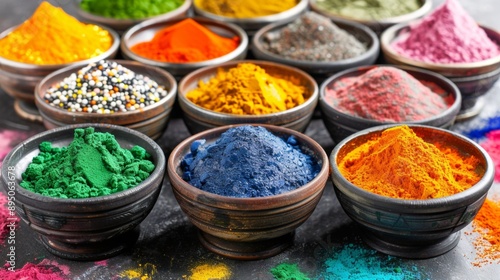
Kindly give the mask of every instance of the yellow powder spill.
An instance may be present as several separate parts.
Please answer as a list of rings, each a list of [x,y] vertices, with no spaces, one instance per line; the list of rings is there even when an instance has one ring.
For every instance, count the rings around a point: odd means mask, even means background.
[[[226,264],[221,263],[217,264],[202,264],[195,267],[191,270],[191,276],[184,276],[182,277],[188,280],[227,280],[231,276],[231,272],[229,267]]]
[[[143,264],[139,264],[139,268],[130,269],[123,272],[118,276],[122,277],[126,277],[128,279],[133,279],[148,280],[153,279],[153,277],[157,272],[156,266],[150,263],[147,263]]]

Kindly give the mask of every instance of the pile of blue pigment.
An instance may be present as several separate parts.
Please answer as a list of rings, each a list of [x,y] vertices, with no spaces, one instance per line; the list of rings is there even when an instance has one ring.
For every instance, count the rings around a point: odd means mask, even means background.
[[[273,134],[263,127],[246,125],[228,129],[214,142],[210,144],[203,140],[194,141],[191,146],[191,152],[186,155],[180,164],[183,171],[183,179],[192,185],[202,190],[224,196],[244,198],[271,196],[291,191],[310,182],[319,172],[321,165],[310,156],[302,151],[294,135],[283,139]]]

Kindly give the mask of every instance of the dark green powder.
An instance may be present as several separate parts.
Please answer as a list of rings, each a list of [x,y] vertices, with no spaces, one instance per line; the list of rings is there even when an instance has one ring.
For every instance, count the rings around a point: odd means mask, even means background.
[[[297,264],[293,264],[283,263],[271,269],[271,272],[276,280],[310,280],[310,278],[299,270]]]
[[[84,10],[93,14],[116,19],[140,19],[154,16],[169,12],[178,8],[184,3],[184,0],[81,0],[80,7]]]
[[[40,152],[32,161],[22,175],[23,181],[19,184],[23,188],[42,195],[59,198],[86,198],[107,195],[134,187],[147,178],[155,168],[150,156],[145,149],[139,146],[134,146],[130,150],[122,148],[111,133],[95,132],[94,127],[75,129],[73,141],[66,147],[53,147],[51,142],[42,142],[39,147]]]

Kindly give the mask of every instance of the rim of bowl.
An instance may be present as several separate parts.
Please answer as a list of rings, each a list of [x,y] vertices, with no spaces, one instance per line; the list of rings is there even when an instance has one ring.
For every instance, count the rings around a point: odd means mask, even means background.
[[[348,114],[340,110],[328,103],[325,99],[326,89],[330,87],[336,80],[346,77],[351,77],[349,74],[359,71],[367,71],[373,68],[380,67],[392,67],[407,71],[407,73],[413,76],[409,71],[415,72],[438,79],[443,83],[447,84],[453,91],[447,93],[454,97],[454,101],[448,108],[437,115],[422,120],[414,121],[404,121],[398,123],[409,124],[421,124],[435,121],[442,118],[447,115],[457,115],[460,109],[462,101],[461,93],[457,86],[448,78],[438,73],[427,70],[405,65],[381,64],[380,64],[350,68],[335,74],[330,77],[323,82],[320,87],[319,102],[323,107],[333,111],[343,118],[357,122],[363,122],[369,125],[382,125],[387,124],[387,122],[364,118]],[[353,78],[360,75],[352,75]],[[394,122],[395,125],[398,122]]]
[[[224,120],[233,118],[242,120],[249,119],[255,120],[256,123],[261,119],[267,119],[271,117],[277,117],[299,111],[305,107],[311,106],[317,102],[319,97],[319,86],[309,74],[295,67],[275,62],[260,60],[236,60],[220,64],[204,67],[196,70],[190,73],[181,80],[178,87],[178,100],[182,102],[194,110],[209,116],[212,119]],[[188,92],[183,91],[183,88],[187,86],[187,81],[204,72],[212,72],[212,77],[216,72],[218,68],[230,68],[236,66],[241,63],[252,63],[259,66],[266,65],[283,69],[296,74],[302,76],[306,82],[312,86],[313,90],[310,96],[304,103],[289,109],[279,112],[269,114],[255,115],[239,115],[213,111],[205,108],[194,103],[185,97]],[[203,121],[207,121],[206,117]]]
[[[377,24],[396,24],[401,22],[405,22],[422,17],[430,11],[432,10],[432,0],[420,0],[421,4],[420,8],[409,13],[393,17],[371,20],[365,20],[334,13],[328,11],[317,6],[316,0],[310,0],[310,6],[312,10],[334,19],[341,19],[358,22],[369,26]]]
[[[165,68],[169,68],[190,69],[194,67],[202,67],[226,62],[235,58],[247,50],[249,43],[248,37],[245,31],[237,25],[229,23],[216,21],[211,19],[199,17],[183,17],[168,20],[162,19],[150,19],[133,26],[124,33],[120,44],[120,48],[125,55],[136,61],[155,66]],[[157,25],[166,27],[189,18],[205,26],[215,25],[216,26],[222,27],[231,31],[240,38],[240,43],[236,49],[225,55],[213,59],[195,62],[177,63],[160,61],[147,58],[139,55],[132,51],[128,45],[128,42],[132,36],[149,28]]]
[[[7,71],[16,73],[20,71],[27,71],[31,70],[46,71],[49,73],[54,70],[74,65],[84,65],[104,59],[111,56],[117,52],[120,44],[120,38],[117,32],[111,28],[104,25],[86,22],[81,23],[87,24],[91,24],[96,25],[108,31],[113,40],[112,44],[108,50],[99,55],[83,60],[60,64],[32,64],[15,61],[0,56],[0,67]],[[18,27],[20,25],[16,25],[0,33],[0,39],[5,37]]]
[[[296,203],[305,199],[300,197],[312,195],[323,190],[328,179],[329,173],[329,163],[328,156],[324,150],[315,140],[304,134],[291,129],[273,125],[253,123],[255,124],[243,124],[227,125],[210,129],[193,135],[179,143],[171,153],[168,159],[167,169],[169,177],[180,185],[172,183],[172,187],[190,199],[195,199],[201,196],[209,198],[199,202],[199,203],[217,207],[217,205],[211,203],[211,201],[219,201],[224,203],[224,209],[241,210],[260,210],[272,208],[277,208]],[[193,141],[201,139],[207,139],[207,136],[216,136],[214,140],[218,139],[222,133],[231,128],[248,125],[263,127],[275,135],[277,134],[292,135],[296,137],[302,145],[310,147],[318,156],[322,161],[321,169],[313,179],[306,184],[299,187],[291,191],[272,196],[245,198],[230,197],[216,194],[199,189],[185,181],[177,172],[178,165],[185,155],[180,153],[184,150],[189,150],[189,147]],[[324,179],[325,184],[321,183]]]
[[[412,209],[422,209],[436,207],[440,207],[444,205],[451,205],[452,202],[459,200],[466,200],[466,198],[486,188],[485,195],[492,184],[494,177],[494,165],[492,159],[488,154],[481,146],[470,139],[455,132],[446,129],[424,125],[416,124],[407,125],[411,128],[415,127],[420,128],[439,131],[453,136],[479,150],[485,160],[486,164],[485,172],[477,183],[464,191],[451,195],[443,197],[430,199],[406,199],[394,198],[377,194],[354,185],[343,176],[338,169],[337,164],[337,156],[339,152],[347,143],[360,136],[369,134],[375,132],[380,132],[392,127],[400,126],[402,124],[391,124],[389,125],[381,125],[362,130],[345,138],[338,144],[334,148],[329,157],[330,166],[332,169],[331,173],[336,179],[341,181],[343,186],[341,187],[359,196],[363,199],[375,203],[384,209],[384,205],[404,207]],[[333,187],[338,188],[335,183]],[[345,191],[338,190],[343,193]],[[348,197],[352,196],[346,194]],[[478,188],[482,185],[481,189]]]
[[[123,126],[100,123],[85,123],[81,124],[77,124],[60,127],[44,131],[33,136],[14,147],[5,157],[3,163],[8,163],[14,154],[20,150],[20,154],[27,142],[35,141],[38,139],[46,137],[54,133],[62,131],[72,131],[77,128],[93,127],[97,129],[118,130],[142,139],[150,145],[154,150],[158,152],[153,155],[158,158],[153,171],[146,179],[137,185],[128,189],[108,195],[86,198],[56,198],[42,195],[25,189],[17,185],[16,188],[16,192],[20,193],[24,196],[35,201],[44,203],[53,202],[80,205],[90,204],[88,205],[101,204],[109,200],[122,199],[140,192],[151,184],[153,180],[159,176],[164,176],[166,161],[165,155],[159,145],[149,137],[142,133],[132,129]],[[2,177],[7,178],[7,164],[4,164],[1,169]]]
[[[252,39],[252,51],[265,58],[285,64],[293,65],[299,67],[323,67],[345,65],[353,64],[355,63],[378,55],[380,49],[380,45],[378,37],[373,30],[362,24],[343,20],[337,20],[329,19],[335,24],[341,25],[340,28],[346,31],[342,26],[342,25],[359,30],[369,37],[370,37],[371,42],[361,42],[371,44],[365,53],[355,57],[334,61],[317,61],[297,60],[284,57],[271,52],[264,48],[261,42],[264,35],[271,31],[276,31],[285,27],[291,22],[287,21],[282,21],[269,24],[257,31]]]
[[[41,88],[45,86],[50,79],[63,73],[67,73],[66,77],[83,67],[79,65],[71,65],[53,72],[48,75],[39,82],[35,88],[35,104],[42,111],[49,112],[83,118],[101,116],[111,119],[119,119],[124,117],[143,114],[145,111],[154,109],[162,106],[176,97],[177,90],[178,86],[176,81],[172,74],[161,68],[141,63],[136,61],[126,60],[106,60],[108,61],[115,62],[129,69],[138,74],[138,72],[129,68],[130,65],[144,68],[144,72],[151,70],[161,74],[167,79],[171,86],[168,90],[167,95],[154,104],[144,107],[143,110],[138,110],[123,112],[118,112],[111,114],[98,114],[82,112],[70,112],[51,106],[44,102],[42,95],[46,92],[41,93]],[[157,82],[156,80],[147,75],[147,73],[139,73],[150,78]]]
[[[392,26],[385,30],[381,35],[380,39],[381,49],[384,55],[391,59],[400,63],[441,72],[446,71],[452,72],[455,71],[462,71],[465,76],[471,76],[467,72],[471,70],[478,70],[478,74],[486,72],[489,67],[496,66],[495,68],[500,67],[500,54],[494,57],[482,61],[462,63],[451,63],[449,64],[425,62],[413,59],[402,55],[395,52],[391,45],[399,37],[401,32],[408,29],[413,23],[401,23]],[[479,25],[487,34],[491,33],[497,34],[500,39],[500,32],[483,25]],[[490,38],[491,39],[500,47],[500,41]],[[482,71],[479,70],[485,69]]]

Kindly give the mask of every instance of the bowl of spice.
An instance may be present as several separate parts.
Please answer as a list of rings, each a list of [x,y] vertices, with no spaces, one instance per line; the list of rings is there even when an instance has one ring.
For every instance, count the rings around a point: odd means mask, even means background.
[[[91,22],[102,25],[109,26],[120,34],[122,34],[129,28],[145,20],[154,18],[167,20],[186,16],[192,4],[192,0],[168,0],[164,1],[148,0],[137,1],[117,0],[102,0],[98,1],[90,0],[76,0],[72,2],[75,4],[78,15],[87,22]]]
[[[247,34],[239,26],[203,18],[182,18],[171,20],[162,20],[152,19],[138,24],[126,31],[122,37],[121,48],[122,53],[125,58],[165,69],[179,79],[185,75],[199,68],[245,58],[249,43]]]
[[[354,133],[367,128],[392,123],[411,123],[446,128],[451,128],[460,109],[461,101],[461,95],[456,85],[443,76],[433,72],[413,67],[398,65],[375,65],[349,69],[336,74],[324,81],[320,88],[319,102],[323,121],[332,139],[337,143]]]
[[[166,129],[175,100],[177,92],[177,82],[171,74],[160,68],[128,60],[103,60],[83,66],[70,66],[51,73],[40,82],[35,89],[35,102],[46,128],[50,129],[71,124],[88,123],[105,123],[125,126],[143,133],[154,139],[159,138]]]
[[[39,5],[30,18],[21,24],[10,28],[0,33],[0,85],[4,91],[20,102],[29,103],[34,108],[34,91],[36,84],[53,71],[72,65],[83,65],[103,59],[113,58],[118,51],[120,39],[116,32],[106,27],[81,22],[68,14],[61,8],[53,6],[45,1]]]
[[[296,67],[303,70],[312,75],[318,80],[323,80],[327,77],[340,71],[357,66],[370,65],[375,62],[379,54],[379,41],[377,36],[372,30],[361,24],[349,22],[334,22],[330,19],[314,12],[305,12],[292,22],[282,22],[269,24],[258,31],[252,39],[251,52],[257,59],[268,60]]]
[[[456,121],[469,119],[478,115],[484,105],[484,96],[493,86],[500,76],[500,33],[490,28],[478,24],[456,0],[446,0],[442,5],[438,7],[430,14],[417,21],[405,24],[398,24],[386,30],[381,37],[381,48],[385,59],[388,63],[413,66],[433,71],[445,76],[455,83],[462,93],[462,105]]]
[[[345,20],[362,24],[367,26],[377,34],[381,34],[384,30],[393,25],[414,20],[423,17],[431,11],[432,7],[432,0],[378,0],[374,1],[368,0],[349,1],[337,0],[310,0],[310,9],[324,15],[334,20]]]
[[[279,21],[289,21],[294,19],[308,9],[308,0],[293,0],[271,1],[262,0],[246,1],[216,0],[193,0],[193,10],[196,15],[212,19],[218,21],[236,24],[245,30],[249,36],[253,36],[256,31],[268,24]]]
[[[211,128],[233,124],[250,123],[263,123],[286,127],[302,132],[307,128],[313,116],[318,100],[319,93],[317,84],[311,76],[297,68],[273,62],[254,60],[239,60],[206,67],[197,70],[187,75],[180,81],[177,99],[182,112],[184,122],[191,133],[194,134]]]
[[[330,156],[331,176],[337,198],[348,216],[352,218],[359,227],[367,244],[377,250],[387,254],[407,258],[430,258],[446,253],[455,247],[460,239],[460,230],[472,222],[482,205],[493,182],[494,174],[494,164],[487,152],[471,139],[446,129],[416,124],[406,125],[394,124],[365,129],[346,138],[335,147]]]
[[[30,138],[11,150],[3,160],[0,183],[6,192],[15,195],[15,210],[28,227],[37,233],[40,241],[50,253],[63,258],[74,260],[103,260],[116,255],[133,245],[140,232],[139,225],[152,209],[160,193],[165,171],[165,156],[158,144],[145,135],[125,127],[107,124],[77,124],[45,131]]]
[[[189,137],[174,148],[168,159],[168,175],[176,198],[182,210],[199,230],[199,240],[205,248],[220,255],[235,259],[250,260],[267,258],[280,253],[293,243],[295,229],[301,225],[311,215],[320,199],[329,175],[328,158],[322,147],[308,136],[294,130],[271,125],[248,124],[214,128]]]

